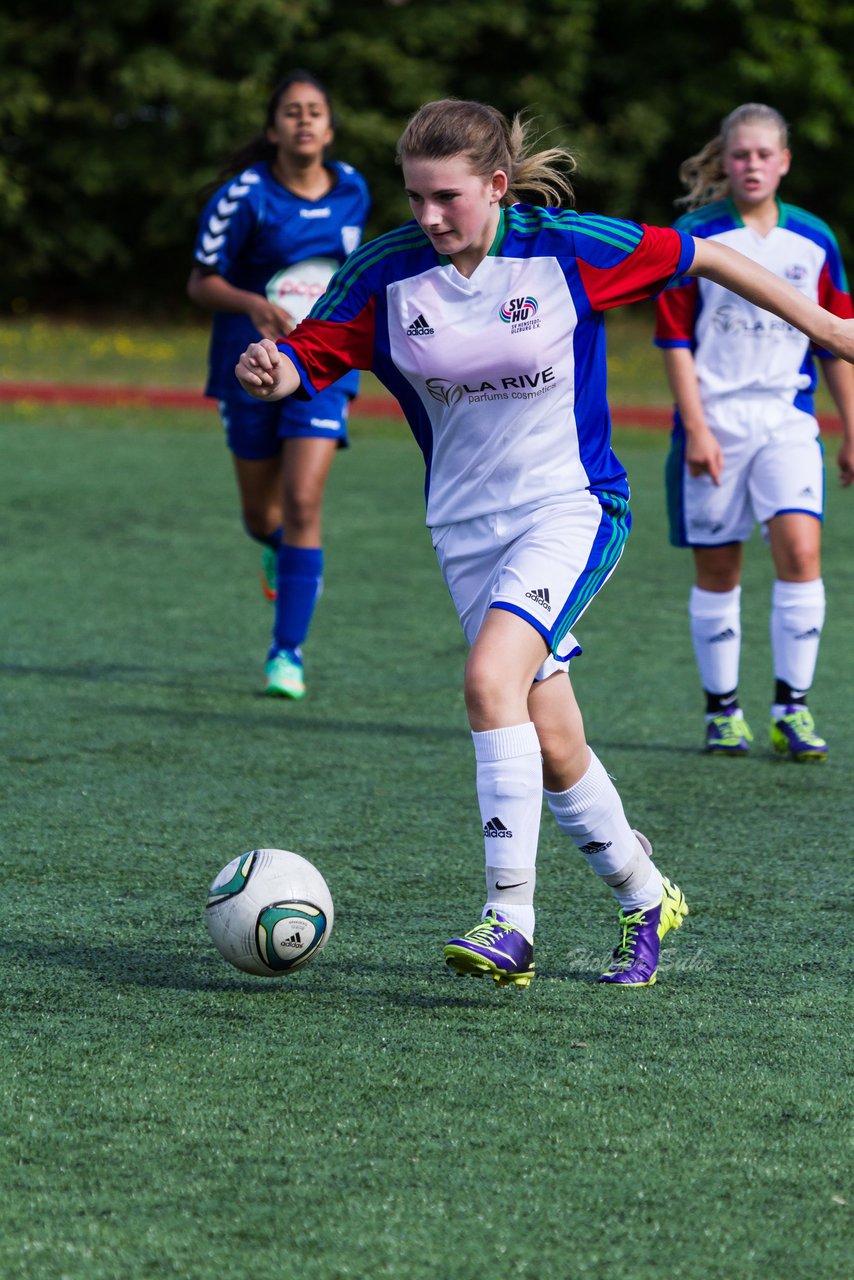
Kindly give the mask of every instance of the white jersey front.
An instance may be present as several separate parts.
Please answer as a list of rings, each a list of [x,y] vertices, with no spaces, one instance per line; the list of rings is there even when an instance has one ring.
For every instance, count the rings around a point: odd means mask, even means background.
[[[519,205],[504,211],[492,250],[468,279],[437,253],[414,222],[361,247],[335,275],[323,299],[280,348],[297,364],[306,394],[313,395],[348,368],[372,369],[397,398],[423,451],[427,467],[427,523],[434,526],[507,510],[589,488],[627,495],[625,472],[611,450],[607,402],[603,310],[654,294],[691,263],[694,242],[672,229],[646,228],[612,219]]]
[[[656,346],[692,348],[701,396],[708,409],[723,397],[760,394],[777,398],[811,413],[816,374],[808,337],[783,320],[706,278],[682,279],[659,298]],[[841,316],[851,316],[851,300],[836,240],[827,225],[799,208],[780,203],[778,225],[764,236],[744,224],[731,200],[713,203],[679,220],[675,225],[695,237],[709,239],[731,247],[803,292],[810,299]]]

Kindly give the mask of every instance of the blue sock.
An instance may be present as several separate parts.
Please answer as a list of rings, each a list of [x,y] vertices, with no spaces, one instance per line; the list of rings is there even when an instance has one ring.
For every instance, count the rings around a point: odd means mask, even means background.
[[[322,588],[323,548],[306,548],[289,545],[283,542],[279,547],[277,561],[277,596],[275,611],[272,652],[281,649],[297,650],[307,635],[316,603]]]

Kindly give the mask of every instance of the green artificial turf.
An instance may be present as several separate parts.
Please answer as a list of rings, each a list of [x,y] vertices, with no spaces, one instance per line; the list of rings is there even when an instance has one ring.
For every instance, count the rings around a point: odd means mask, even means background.
[[[597,1280],[847,1280],[851,1273],[851,1035],[849,945],[854,698],[848,673],[854,606],[851,495],[829,483],[825,570],[830,608],[812,706],[832,751],[824,767],[797,767],[768,752],[770,560],[757,537],[747,550],[742,697],[757,743],[750,760],[708,760],[700,751],[704,723],[685,618],[690,562],[666,544],[662,483],[664,436],[625,431],[618,446],[633,479],[635,526],[622,566],[575,630],[586,651],[573,671],[591,742],[618,782],[631,822],[651,836],[661,868],[684,887],[692,914],[666,945],[657,987],[633,992],[597,986],[594,978],[616,938],[613,902],[544,815],[538,894],[538,976],[526,993],[453,977],[441,963],[442,942],[476,922],[482,899],[483,855],[461,685],[464,646],[424,529],[420,456],[399,426],[354,422],[354,447],[335,461],[327,502],[327,583],[307,653],[308,697],[298,705],[259,696],[271,615],[257,585],[257,554],[239,528],[233,481],[214,415],[43,409],[1,410],[3,537],[0,667],[3,816],[0,1170],[0,1272],[5,1280],[136,1280],[143,1277],[252,1280],[480,1280],[484,1276]],[[326,951],[302,972],[280,980],[251,979],[229,968],[209,944],[203,910],[208,882],[233,855],[260,844],[296,848],[320,866],[335,896],[336,926]]]

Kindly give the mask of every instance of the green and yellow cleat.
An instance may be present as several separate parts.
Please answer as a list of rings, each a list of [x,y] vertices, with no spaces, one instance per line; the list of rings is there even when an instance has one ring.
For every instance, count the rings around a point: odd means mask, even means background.
[[[808,709],[802,705],[792,705],[786,708],[785,714],[777,718],[772,718],[770,729],[771,744],[778,754],[787,755],[794,761],[806,763],[819,763],[824,761],[828,754],[828,743],[816,733],[813,717]]]

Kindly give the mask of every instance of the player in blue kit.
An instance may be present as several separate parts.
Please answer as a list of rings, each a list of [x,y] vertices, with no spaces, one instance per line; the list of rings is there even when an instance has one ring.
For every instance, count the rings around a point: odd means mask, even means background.
[[[334,135],[328,92],[314,76],[300,69],[279,83],[268,104],[264,131],[233,156],[225,172],[231,175],[209,200],[201,216],[188,294],[198,305],[214,311],[206,394],[217,399],[236,473],[245,529],[262,547],[262,585],[275,610],[272,641],[265,666],[265,692],[298,699],[305,694],[302,648],[323,583],[322,499],[335,449],[347,444],[347,405],[358,389],[358,373],[349,372],[310,403],[259,404],[234,382],[234,363],[247,344],[261,337],[275,340],[288,334],[322,293],[335,270],[360,243],[370,200],[364,179],[348,165],[324,159]]]
[[[533,975],[534,899],[537,849],[543,794],[560,828],[614,893],[619,907],[619,940],[601,982],[641,987],[655,983],[661,941],[687,914],[684,895],[657,869],[648,840],[631,828],[611,778],[588,744],[568,673],[568,661],[580,651],[571,629],[615,568],[630,528],[626,472],[611,450],[603,311],[651,295],[685,273],[710,275],[780,313],[854,360],[854,322],[846,326],[737,253],[676,231],[517,202],[524,192],[553,207],[572,197],[563,169],[572,159],[561,149],[529,154],[525,126],[481,103],[444,100],[420,108],[399,140],[398,155],[414,220],[360,248],[334,277],[324,297],[287,341],[251,343],[235,369],[242,386],[261,400],[315,395],[349,368],[372,369],[398,399],[426,459],[427,520],[443,574],[470,646],[465,675],[465,699],[473,737],[486,866],[486,900],[480,924],[446,944],[445,961],[459,974],[490,975],[500,984],[528,985]]]
[[[691,635],[706,701],[706,750],[715,755],[744,756],[753,738],[739,703],[740,617],[743,544],[759,522],[769,543],[776,574],[771,603],[771,635],[775,677],[770,730],[774,750],[798,762],[822,762],[828,745],[818,733],[806,701],[815,671],[826,607],[819,554],[824,500],[823,459],[815,416],[816,355],[841,416],[844,438],[837,458],[843,485],[854,480],[854,379],[850,366],[823,350],[811,351],[808,339],[797,329],[710,280],[684,278],[659,297],[656,335],[677,405],[667,478],[672,543],[693,549],[696,577],[689,603]],[[717,137],[679,171],[690,193],[680,201],[691,209],[675,226],[697,238],[730,246],[761,264],[842,318],[854,313],[839,249],[830,227],[808,212],[780,201],[776,192],[790,165],[786,122],[774,108],[749,102],[728,114]]]

